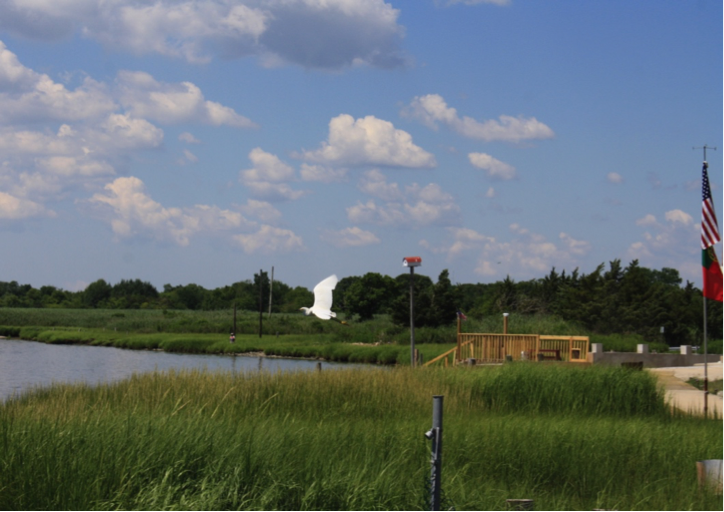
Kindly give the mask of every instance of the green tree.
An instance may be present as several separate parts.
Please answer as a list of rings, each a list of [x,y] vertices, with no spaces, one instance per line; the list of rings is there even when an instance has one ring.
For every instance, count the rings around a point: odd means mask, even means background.
[[[430,288],[430,307],[428,311],[428,316],[426,324],[433,327],[448,325],[456,321],[459,299],[459,294],[450,281],[448,269],[444,269],[439,275],[437,283]]]
[[[103,279],[99,279],[89,284],[83,292],[82,297],[82,303],[87,307],[96,308],[107,302],[111,298],[112,287]]]
[[[387,311],[391,305],[394,298],[397,287],[396,282],[388,276],[384,276],[378,273],[368,273],[351,283],[344,294],[344,310],[350,314],[357,315],[360,321],[364,321],[372,319],[375,314],[379,314]]]

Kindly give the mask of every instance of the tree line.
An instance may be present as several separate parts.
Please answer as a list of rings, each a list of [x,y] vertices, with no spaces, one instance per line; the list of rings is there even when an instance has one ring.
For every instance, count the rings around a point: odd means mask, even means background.
[[[624,267],[618,259],[589,273],[557,271],[554,267],[545,277],[516,282],[509,276],[495,283],[451,284],[448,270],[442,270],[436,282],[422,274],[415,274],[413,281],[415,326],[435,327],[453,324],[459,309],[472,319],[501,314],[553,315],[580,326],[586,332],[605,334],[638,334],[650,341],[665,341],[671,344],[696,343],[701,337],[703,308],[701,290],[688,281],[684,284],[677,270],[670,268],[656,270],[643,267],[635,260]],[[262,271],[251,279],[212,289],[193,284],[173,286],[167,283],[160,292],[150,283],[138,279],[121,281],[113,285],[102,279],[93,282],[82,291],[70,292],[51,286],[44,286],[38,289],[15,282],[0,282],[0,307],[36,307],[134,309],[146,308],[204,310],[230,309],[235,305],[241,310],[268,311],[271,303],[271,313],[290,313],[313,303],[313,292],[303,287],[292,287],[278,280],[271,281],[267,273]],[[396,325],[409,325],[411,276],[407,273],[393,277],[371,272],[361,276],[349,276],[340,280],[334,293],[334,309],[359,322],[370,320],[376,315],[387,314]],[[709,301],[708,310],[708,334],[713,339],[722,337],[722,303]]]

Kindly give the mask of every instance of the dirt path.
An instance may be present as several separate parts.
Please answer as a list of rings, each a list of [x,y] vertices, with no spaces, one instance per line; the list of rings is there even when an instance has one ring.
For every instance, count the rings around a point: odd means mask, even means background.
[[[697,365],[689,367],[653,368],[647,370],[658,376],[658,380],[665,388],[667,401],[674,407],[685,412],[701,415],[704,409],[704,392],[686,382],[692,377],[704,379],[704,365]],[[722,395],[710,395],[706,398],[709,414],[713,414],[722,419]],[[722,379],[722,362],[708,364],[708,377],[710,381]]]

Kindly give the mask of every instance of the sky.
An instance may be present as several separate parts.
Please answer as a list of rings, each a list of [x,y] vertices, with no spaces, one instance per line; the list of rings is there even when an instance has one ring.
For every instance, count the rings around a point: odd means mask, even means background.
[[[402,257],[421,256],[419,272],[434,279],[447,268],[454,283],[489,283],[509,277],[516,281],[544,277],[551,269],[586,272],[616,259],[652,268],[675,267],[683,278],[701,287],[700,239],[702,146],[708,145],[709,172],[717,215],[722,219],[723,109],[722,1],[718,0],[609,0],[602,2],[557,0],[1,0],[0,9],[0,280],[79,291],[95,280],[142,279],[158,287],[194,283],[211,289],[251,278],[262,269],[290,286],[311,287],[333,272],[340,278],[374,272],[394,276],[405,272]]]

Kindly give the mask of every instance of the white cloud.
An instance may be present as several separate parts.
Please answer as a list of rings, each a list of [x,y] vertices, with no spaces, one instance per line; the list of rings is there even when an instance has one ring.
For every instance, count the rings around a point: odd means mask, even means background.
[[[246,215],[254,217],[267,224],[272,224],[280,220],[282,216],[281,212],[272,206],[269,202],[249,199],[246,204],[239,207],[240,211]]]
[[[254,226],[239,213],[220,209],[216,206],[200,205],[184,208],[173,207],[167,208],[153,200],[146,192],[143,182],[135,177],[123,177],[115,180],[104,187],[106,193],[97,193],[84,203],[92,209],[97,216],[110,224],[114,233],[120,238],[130,238],[138,236],[148,237],[159,240],[173,242],[181,246],[189,245],[191,237],[198,234],[226,233],[231,230],[247,229]]]
[[[559,234],[559,238],[566,247],[570,254],[583,256],[591,251],[591,246],[590,242],[585,241],[577,240],[573,238],[569,235],[562,232]]]
[[[247,118],[238,114],[232,109],[215,102],[206,100],[199,87],[190,82],[174,83],[162,83],[155,80],[150,74],[143,72],[120,71],[117,80],[119,92],[119,101],[132,114],[137,117],[150,119],[166,124],[175,124],[193,121],[217,126],[226,125],[238,128],[253,128],[257,125]]]
[[[693,223],[693,219],[691,215],[678,209],[673,210],[665,212],[665,219],[670,222],[674,223],[678,223],[684,225],[690,225]]]
[[[381,243],[381,241],[376,235],[369,231],[363,230],[357,227],[350,227],[339,231],[328,230],[324,231],[321,236],[322,240],[338,248],[359,247]]]
[[[4,192],[0,191],[0,220],[18,220],[39,217],[56,217],[55,212],[47,209],[42,205],[27,199],[19,198],[11,195]]]
[[[473,230],[468,228],[448,228],[448,231],[453,235],[453,243],[446,250],[449,258],[453,258],[463,252],[477,247],[481,244],[490,243],[495,243],[495,239],[491,237],[488,237]]]
[[[363,224],[389,225],[404,226],[411,224],[412,219],[406,216],[403,210],[404,206],[397,203],[391,203],[385,206],[378,206],[374,200],[369,200],[365,203],[359,202],[357,204],[346,209],[348,218],[351,222]]]
[[[349,66],[364,65],[388,68],[404,65],[406,60],[399,47],[405,30],[396,22],[400,12],[383,0],[182,0],[175,1],[143,0],[132,2],[117,0],[101,2],[86,0],[7,0],[0,3],[0,28],[25,37],[46,40],[69,38],[74,32],[98,41],[108,48],[140,54],[153,53],[201,64],[217,56],[221,58],[255,56],[268,65],[287,62],[310,68],[338,69]]]
[[[615,172],[611,172],[607,174],[607,181],[614,184],[620,184],[624,182],[624,181],[623,177],[619,174]]]
[[[100,126],[104,132],[100,135],[104,137],[103,141],[110,145],[114,143],[116,148],[122,149],[151,148],[156,147],[163,141],[163,131],[144,119],[140,119],[134,118],[126,114],[111,114]]]
[[[279,183],[264,181],[249,181],[244,184],[255,197],[272,201],[291,201],[296,200],[308,193],[306,191],[294,190],[286,183]]]
[[[22,65],[19,61],[14,53],[8,50],[6,45],[0,40],[0,90],[26,90],[35,86],[41,75]]]
[[[179,140],[188,144],[199,144],[202,142],[198,139],[192,134],[188,132],[184,132],[180,134],[178,138]]]
[[[328,183],[343,181],[347,174],[347,169],[341,168],[336,168],[327,166],[312,164],[302,163],[300,167],[300,176],[303,181],[310,181]]]
[[[548,139],[554,137],[554,132],[548,126],[534,118],[515,117],[507,115],[501,115],[498,120],[489,120],[481,122],[467,116],[459,117],[456,109],[447,106],[445,99],[435,93],[414,98],[409,107],[403,109],[402,114],[409,117],[417,119],[433,129],[437,129],[437,123],[445,124],[458,133],[466,137],[486,141],[499,141],[518,142],[523,140],[540,139]]]
[[[397,183],[388,183],[384,175],[376,170],[366,172],[360,181],[359,188],[364,192],[385,202],[379,205],[373,200],[369,200],[365,203],[359,202],[354,206],[347,208],[348,219],[355,224],[367,224],[415,227],[434,225],[456,225],[459,221],[460,210],[453,196],[443,191],[439,185],[432,183],[422,187],[416,183],[407,187],[402,191]]]
[[[328,141],[322,143],[320,149],[313,151],[304,151],[299,157],[309,161],[334,165],[380,165],[398,167],[427,168],[436,166],[435,157],[413,143],[410,134],[402,130],[395,129],[392,123],[370,115],[356,120],[351,116],[344,113],[330,120]]]
[[[9,126],[0,128],[0,153],[5,159],[2,174],[2,187],[14,195],[32,199],[41,203],[55,198],[72,187],[84,187],[93,184],[94,180],[115,174],[113,162],[126,156],[130,151],[148,149],[159,146],[163,138],[163,132],[149,123],[113,114],[99,124],[80,124],[76,130],[67,124],[61,125],[57,132],[22,130]]]
[[[387,201],[399,201],[403,199],[404,195],[397,183],[388,183],[386,177],[378,170],[371,170],[365,172],[358,185],[359,190],[373,197]]]
[[[258,181],[279,182],[289,181],[294,179],[294,169],[290,166],[280,160],[277,156],[267,152],[257,147],[252,150],[248,155],[254,167],[241,171],[240,176],[241,181],[245,183]]]
[[[233,238],[242,248],[247,254],[258,253],[262,253],[267,254],[281,252],[287,252],[303,250],[305,248],[301,237],[295,234],[290,230],[278,228],[267,225],[263,225],[256,233],[235,235]]]
[[[636,221],[636,225],[644,229],[640,239],[630,244],[627,254],[629,258],[641,260],[642,265],[655,268],[666,267],[677,268],[688,273],[693,273],[692,262],[698,262],[700,247],[700,224],[695,222],[691,215],[679,209],[675,209],[665,212],[663,222],[659,222],[653,214],[648,214]]]
[[[559,233],[559,243],[548,241],[545,236],[533,232],[517,224],[511,224],[509,228],[512,235],[510,239],[505,241],[483,234],[472,229],[451,227],[447,228],[450,237],[447,242],[437,247],[429,247],[432,252],[446,255],[448,261],[465,257],[476,257],[475,272],[488,277],[510,274],[521,275],[535,275],[548,270],[554,266],[578,266],[579,258],[591,252],[591,244],[585,241],[577,240],[565,233]]]
[[[240,181],[258,198],[281,201],[295,200],[306,194],[306,192],[292,189],[287,182],[295,180],[295,172],[293,168],[279,159],[276,155],[266,152],[260,148],[255,148],[249,154],[249,158],[253,164],[252,168],[240,171]]]
[[[69,90],[62,84],[55,82],[47,75],[38,73],[22,65],[14,54],[0,40],[0,120],[5,122],[54,120],[71,121],[99,119],[119,110],[122,105],[133,117],[150,119],[163,123],[199,122],[214,125],[225,125],[242,128],[257,127],[252,121],[236,113],[233,109],[205,99],[200,89],[191,82],[173,83],[161,83],[145,72],[120,71],[112,88],[87,76],[75,90]]]
[[[41,158],[37,159],[38,167],[51,174],[67,177],[74,176],[88,177],[113,175],[115,172],[112,166],[104,162],[95,161],[84,157],[58,156],[53,156],[48,158]]]
[[[178,161],[179,164],[182,165],[197,163],[199,159],[197,156],[187,149],[182,150],[182,157]]]
[[[654,225],[658,224],[655,216],[651,214],[646,214],[643,218],[636,220],[636,225],[643,226]]]
[[[48,75],[38,73],[22,65],[15,54],[8,49],[4,43],[0,40],[0,122],[33,122],[53,120],[69,121],[100,118],[115,110],[116,104],[108,93],[106,86],[88,77],[84,79],[82,84],[74,90],[69,90],[63,85],[53,81]]]
[[[470,162],[474,166],[485,171],[490,178],[505,180],[510,180],[516,177],[516,169],[512,166],[484,153],[470,153],[468,156]]]

